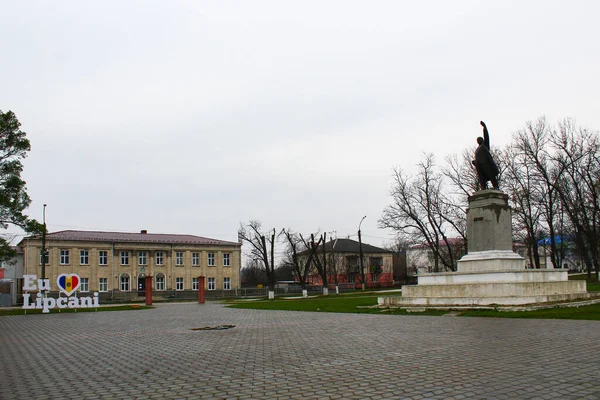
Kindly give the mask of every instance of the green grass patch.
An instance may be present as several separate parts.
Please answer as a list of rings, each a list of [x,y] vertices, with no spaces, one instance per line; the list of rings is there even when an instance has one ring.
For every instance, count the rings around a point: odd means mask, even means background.
[[[569,275],[568,279],[571,280],[583,280],[587,281],[587,291],[590,292],[600,292],[600,283],[596,279],[595,274],[592,274],[591,279],[592,280],[588,279],[587,274],[579,274],[575,275]]]
[[[574,274],[568,275],[568,279],[571,280],[586,280],[589,282],[587,283],[594,282],[599,282],[596,280],[595,273],[592,273],[591,278],[591,280],[588,280],[587,274],[583,273],[585,274]]]
[[[562,319],[585,320],[600,320],[600,303],[577,307],[552,308],[527,311],[507,311],[485,310],[475,310],[463,312],[459,316],[478,317],[518,318],[547,319]]]
[[[135,305],[110,306],[110,307],[87,308],[73,309],[60,309],[60,313],[71,313],[94,312],[117,311],[139,310],[150,309],[154,307],[143,305],[139,305],[133,304]],[[22,309],[0,309],[0,316],[19,315],[44,314],[41,309],[26,310]],[[59,309],[50,309],[50,314],[55,314],[59,313]]]
[[[596,282],[587,282],[587,291],[590,292],[600,292],[600,283]]]
[[[457,313],[457,311],[428,309],[420,312],[409,312],[404,309],[357,308],[363,306],[373,306],[377,304],[377,293],[365,294],[355,296],[321,296],[313,298],[299,299],[283,299],[252,301],[241,302],[233,300],[226,302],[230,308],[299,311],[324,312],[351,313],[389,315],[422,315],[439,316],[451,313]],[[594,304],[585,306],[543,309],[530,311],[508,311],[486,310],[475,310],[458,312],[457,316],[482,317],[515,318],[550,319],[600,320],[600,304]]]
[[[235,308],[252,309],[275,310],[300,311],[348,313],[373,314],[414,315],[442,315],[447,313],[447,311],[431,310],[415,313],[397,309],[384,310],[377,308],[356,308],[363,306],[373,306],[377,304],[377,295],[371,293],[353,297],[347,296],[320,296],[315,298],[297,299],[292,299],[286,300],[282,299],[246,302],[230,302],[228,307]]]

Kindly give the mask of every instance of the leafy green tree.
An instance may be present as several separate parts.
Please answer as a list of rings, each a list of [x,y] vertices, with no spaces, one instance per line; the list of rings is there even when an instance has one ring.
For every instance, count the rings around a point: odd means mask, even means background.
[[[20,177],[23,170],[22,160],[26,157],[31,147],[29,141],[26,137],[26,133],[20,130],[20,123],[13,112],[9,111],[5,113],[0,110],[0,229],[6,229],[11,225],[18,226],[27,232],[36,234],[43,232],[43,226],[36,221],[23,214],[24,210],[30,205],[31,200],[26,190],[26,182]],[[14,251],[10,248],[10,244],[6,236],[0,235],[0,261],[7,260],[14,256]]]

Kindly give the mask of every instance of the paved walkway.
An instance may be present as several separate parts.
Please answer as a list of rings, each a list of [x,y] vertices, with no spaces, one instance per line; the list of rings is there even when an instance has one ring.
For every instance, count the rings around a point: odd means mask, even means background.
[[[467,399],[600,399],[600,321],[532,320],[314,313],[228,309],[217,303],[191,304],[162,304],[151,310],[0,317],[0,399],[184,399],[213,398],[232,399]],[[236,325],[233,329],[216,331],[191,329],[226,324]]]

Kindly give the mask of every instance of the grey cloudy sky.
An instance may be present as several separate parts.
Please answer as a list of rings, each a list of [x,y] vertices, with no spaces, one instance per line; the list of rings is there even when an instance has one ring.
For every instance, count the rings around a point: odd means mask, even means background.
[[[291,228],[300,232],[337,231],[337,236],[355,235],[362,215],[367,215],[362,227],[366,242],[381,246],[392,233],[376,228],[383,209],[390,202],[389,191],[393,166],[411,169],[425,151],[434,152],[440,165],[446,156],[473,145],[481,131],[479,120],[487,121],[493,145],[504,145],[525,122],[545,115],[552,121],[568,116],[593,129],[600,128],[598,106],[600,59],[600,1],[107,1],[0,1],[2,11],[0,71],[0,110],[14,110],[33,145],[23,171],[33,202],[28,214],[41,220],[42,204],[47,203],[48,230],[79,229],[184,233],[236,241],[239,222],[260,219],[266,228]]]

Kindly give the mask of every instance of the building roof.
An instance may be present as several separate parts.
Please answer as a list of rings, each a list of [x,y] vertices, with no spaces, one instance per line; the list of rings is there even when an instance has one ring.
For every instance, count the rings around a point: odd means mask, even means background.
[[[22,248],[18,246],[10,246],[12,250],[16,251],[17,254],[24,254],[24,252]]]
[[[228,245],[239,246],[242,244],[235,242],[231,242],[214,239],[191,235],[177,234],[155,234],[142,232],[138,233],[111,232],[97,231],[88,231],[66,230],[65,231],[51,232],[46,235],[46,240],[83,241],[118,242],[165,244],[180,244],[203,245]],[[39,235],[32,238],[41,239]]]
[[[348,239],[333,239],[325,244],[325,250],[330,252],[332,250],[338,253],[360,253],[360,246],[359,242],[354,240]],[[363,253],[393,253],[392,251],[384,249],[374,246],[362,242],[362,249]],[[300,253],[301,255],[308,252],[308,249]],[[323,251],[321,246],[319,246],[319,251]]]

